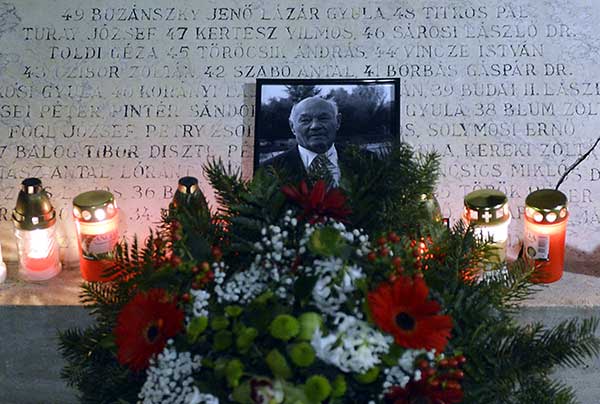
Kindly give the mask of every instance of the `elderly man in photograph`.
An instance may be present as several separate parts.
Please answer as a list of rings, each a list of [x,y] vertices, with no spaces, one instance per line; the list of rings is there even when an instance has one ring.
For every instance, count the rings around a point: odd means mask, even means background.
[[[334,101],[315,96],[303,99],[292,107],[289,119],[290,128],[296,139],[298,145],[264,162],[263,167],[273,166],[285,169],[295,177],[301,177],[318,170],[327,169],[334,185],[339,184],[340,176],[339,156],[335,144],[336,135],[341,123],[341,116],[338,111],[338,107]]]

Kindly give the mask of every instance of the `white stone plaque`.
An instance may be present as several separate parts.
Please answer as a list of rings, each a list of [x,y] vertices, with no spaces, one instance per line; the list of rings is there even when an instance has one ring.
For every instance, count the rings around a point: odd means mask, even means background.
[[[74,260],[77,249],[71,210],[71,199],[80,192],[100,188],[112,191],[124,213],[122,227],[126,235],[145,235],[171,199],[178,178],[189,174],[202,178],[201,166],[214,156],[248,172],[252,164],[255,79],[260,78],[335,78],[398,77],[402,79],[401,137],[421,151],[436,150],[444,157],[438,195],[445,214],[455,220],[460,216],[464,194],[481,187],[494,187],[507,193],[514,219],[511,230],[515,236],[521,235],[524,198],[532,189],[555,186],[562,173],[599,137],[600,91],[600,4],[580,1],[550,0],[542,3],[530,1],[302,1],[160,1],[120,2],[1,0],[0,5],[0,240],[8,257],[14,258],[15,246],[10,216],[22,178],[39,177],[51,192],[60,216],[59,229],[66,260]],[[567,266],[573,271],[592,273],[600,262],[599,150],[592,153],[561,186],[571,206],[568,240]]]

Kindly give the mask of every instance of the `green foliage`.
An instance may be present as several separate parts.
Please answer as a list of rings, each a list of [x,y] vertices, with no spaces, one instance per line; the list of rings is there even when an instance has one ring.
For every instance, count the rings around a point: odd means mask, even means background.
[[[392,230],[405,232],[414,231],[422,224],[429,219],[427,210],[421,202],[421,196],[433,193],[439,165],[439,156],[431,154],[414,158],[412,149],[408,145],[402,144],[394,144],[387,147],[382,158],[374,154],[361,153],[357,148],[351,148],[347,152],[349,156],[347,165],[352,167],[352,170],[345,170],[340,185],[347,192],[353,212],[351,222],[357,227],[366,229],[369,234],[377,234]]]
[[[80,402],[92,404],[108,404],[115,403],[120,399],[129,402],[135,402],[143,381],[141,375],[132,373],[126,368],[119,365],[115,359],[113,349],[108,349],[101,343],[106,337],[111,335],[110,329],[93,326],[85,330],[69,329],[59,333],[59,348],[67,363],[61,373],[61,377],[66,380],[68,385],[77,388],[80,394]]]

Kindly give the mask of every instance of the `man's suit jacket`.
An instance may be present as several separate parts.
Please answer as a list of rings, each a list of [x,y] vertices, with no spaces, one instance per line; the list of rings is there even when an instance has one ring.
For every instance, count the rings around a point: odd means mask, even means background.
[[[304,177],[306,174],[306,170],[303,163],[297,145],[276,156],[269,159],[261,164],[261,167],[273,167],[279,170],[283,170],[295,180]]]
[[[295,146],[290,149],[262,163],[260,167],[268,167],[272,166],[289,174],[293,180],[299,180],[305,177],[307,173],[303,163],[297,146]],[[340,170],[340,176],[343,177],[345,171],[351,168],[349,164],[349,159],[345,152],[345,148],[339,145],[335,145],[338,156],[338,163]],[[374,154],[365,150],[361,150],[361,153]]]

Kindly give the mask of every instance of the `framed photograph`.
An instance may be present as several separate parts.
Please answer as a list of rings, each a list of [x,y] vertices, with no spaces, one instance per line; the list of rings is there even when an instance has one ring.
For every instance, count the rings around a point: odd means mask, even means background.
[[[331,79],[315,80],[293,79],[258,79],[256,93],[255,139],[254,148],[254,170],[261,166],[271,164],[275,159],[279,159],[299,148],[304,152],[320,154],[335,148],[338,154],[345,145],[354,144],[370,152],[376,152],[385,144],[391,141],[400,139],[399,126],[400,79]]]

